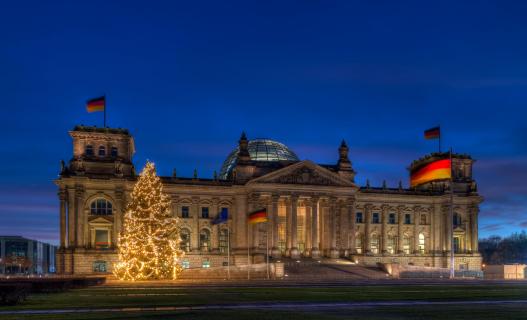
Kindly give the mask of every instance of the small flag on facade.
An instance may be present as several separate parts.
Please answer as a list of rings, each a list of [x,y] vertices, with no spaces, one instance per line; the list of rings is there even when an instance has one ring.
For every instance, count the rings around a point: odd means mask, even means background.
[[[218,215],[211,223],[213,224],[211,225],[216,225],[226,223],[228,220],[228,209],[226,208],[222,208],[221,212]]]
[[[266,209],[259,209],[249,214],[248,221],[251,225],[252,224],[267,222],[267,220],[268,222]]]
[[[451,179],[451,159],[441,159],[430,163],[423,166],[415,170],[411,174],[410,183],[412,188],[413,187],[432,181],[436,180]]]
[[[86,106],[87,112],[92,113],[92,112],[103,111],[105,110],[106,101],[105,100],[105,96],[103,96],[101,97],[95,98],[87,101],[86,104]]]
[[[425,139],[429,140],[432,139],[436,139],[440,138],[440,128],[441,127],[437,126],[424,131],[424,135]]]

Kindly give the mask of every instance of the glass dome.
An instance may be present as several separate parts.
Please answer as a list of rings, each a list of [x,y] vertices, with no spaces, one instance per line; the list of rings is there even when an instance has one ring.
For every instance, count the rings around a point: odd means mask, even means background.
[[[256,139],[248,141],[248,150],[252,161],[260,161],[264,162],[269,161],[299,161],[297,155],[286,146],[279,142],[267,139]],[[226,179],[236,164],[237,156],[240,147],[236,147],[228,156],[224,162],[221,169],[219,179]]]

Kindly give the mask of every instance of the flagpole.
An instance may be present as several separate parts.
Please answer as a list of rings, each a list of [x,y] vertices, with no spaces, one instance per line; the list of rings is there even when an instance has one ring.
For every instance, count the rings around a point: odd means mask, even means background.
[[[104,118],[103,125],[105,129],[106,127],[106,114],[107,104],[106,95],[104,95]]]
[[[438,126],[439,128],[439,137],[438,141],[439,147],[438,146],[439,150],[439,153],[441,153],[441,130],[440,126]]]
[[[450,279],[454,279],[455,275],[455,269],[454,264],[455,260],[454,255],[454,235],[453,212],[454,201],[453,178],[453,174],[452,151],[452,146],[450,149],[450,213],[449,211],[450,220],[451,236],[450,234],[451,240],[450,238],[451,243],[450,254]]]
[[[247,260],[248,258],[247,265],[247,279],[250,280],[250,265],[251,267],[250,260],[250,251],[249,238],[250,240],[249,234],[251,227],[251,225],[249,224],[247,224]]]
[[[266,238],[266,261],[267,277],[268,281],[270,279],[269,264],[269,236],[268,238],[269,232],[269,218],[267,221]]]
[[[228,221],[227,222],[227,232],[228,230],[227,238],[228,244],[227,248],[228,260],[228,267],[227,271],[228,276],[228,280],[230,280],[230,227]]]

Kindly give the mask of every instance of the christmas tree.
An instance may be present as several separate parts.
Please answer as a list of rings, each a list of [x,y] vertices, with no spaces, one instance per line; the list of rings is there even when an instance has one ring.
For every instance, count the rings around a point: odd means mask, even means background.
[[[124,280],[175,279],[182,270],[179,262],[185,253],[179,248],[180,239],[178,219],[171,214],[170,205],[170,199],[163,193],[161,180],[156,174],[155,165],[148,161],[134,187],[130,202],[125,211],[123,226],[119,239],[119,262],[114,265],[114,273],[119,279]]]

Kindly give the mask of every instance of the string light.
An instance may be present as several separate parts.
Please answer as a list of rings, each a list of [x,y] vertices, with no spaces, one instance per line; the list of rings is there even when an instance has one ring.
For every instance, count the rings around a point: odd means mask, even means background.
[[[170,198],[163,193],[162,183],[156,172],[154,163],[148,161],[131,193],[131,200],[126,209],[122,230],[119,237],[118,262],[114,264],[114,275],[120,279],[132,281],[158,279],[176,279],[182,270],[181,261],[185,252],[179,248],[180,242],[180,234],[179,219],[173,216],[170,209]]]

